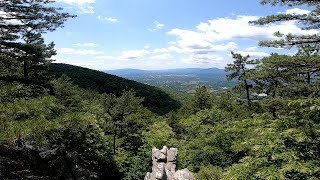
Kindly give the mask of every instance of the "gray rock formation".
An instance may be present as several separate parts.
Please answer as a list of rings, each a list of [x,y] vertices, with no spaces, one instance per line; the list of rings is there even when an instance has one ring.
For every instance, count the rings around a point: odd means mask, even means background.
[[[68,152],[64,154],[60,153],[57,148],[50,150],[41,151],[31,148],[31,146],[27,147],[19,147],[2,144],[0,143],[0,180],[23,179],[30,179],[35,180],[39,179],[48,180],[58,180],[62,179],[71,180],[99,180],[98,174],[97,174],[92,166],[85,160],[81,156],[76,153],[72,153]]]
[[[178,149],[176,148],[172,148],[168,149],[165,145],[161,150],[154,148],[152,150],[152,162],[153,160],[152,173],[148,172],[145,177],[144,180],[194,180],[193,174],[187,169],[180,170],[176,171],[177,165],[176,166],[177,160]]]

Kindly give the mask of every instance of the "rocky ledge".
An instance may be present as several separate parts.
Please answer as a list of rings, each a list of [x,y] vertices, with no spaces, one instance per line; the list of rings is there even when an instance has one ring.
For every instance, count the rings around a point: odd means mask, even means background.
[[[98,180],[99,178],[95,171],[93,169],[88,162],[83,159],[76,153],[67,152],[62,154],[57,148],[50,150],[41,151],[26,147],[18,147],[0,144],[0,179],[6,180],[17,179],[29,179],[36,180],[34,179],[53,180],[63,179],[70,180],[80,179]]]

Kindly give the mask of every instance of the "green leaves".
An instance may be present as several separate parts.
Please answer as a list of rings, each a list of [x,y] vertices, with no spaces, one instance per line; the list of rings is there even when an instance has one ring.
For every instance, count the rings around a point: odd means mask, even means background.
[[[193,113],[195,113],[202,110],[208,109],[212,106],[211,97],[209,90],[204,86],[203,86],[196,89],[191,101],[191,109]]]
[[[160,148],[164,146],[171,147],[176,147],[177,143],[177,141],[175,138],[175,134],[172,130],[172,129],[167,123],[162,121],[163,122],[157,122],[150,126],[147,131],[145,131],[141,134],[144,136],[146,143],[146,145],[145,146],[151,149],[154,147]]]

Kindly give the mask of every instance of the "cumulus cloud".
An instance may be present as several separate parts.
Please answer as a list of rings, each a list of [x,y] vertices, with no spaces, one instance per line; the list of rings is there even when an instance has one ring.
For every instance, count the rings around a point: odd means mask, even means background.
[[[300,35],[314,34],[319,31],[313,30],[303,30],[296,25],[296,22],[292,21],[276,24],[265,26],[257,26],[249,23],[249,21],[253,21],[258,19],[260,17],[254,16],[238,16],[235,18],[220,18],[207,21],[209,22],[199,24],[196,31],[187,30],[179,29],[174,29],[169,32],[170,35],[178,36],[178,43],[182,44],[185,46],[190,46],[194,45],[207,46],[214,42],[224,41],[229,40],[250,40],[257,41],[275,39],[274,33],[278,31],[282,32],[286,34],[290,33]]]
[[[249,58],[255,59],[259,59],[261,58],[270,56],[270,53],[255,51],[235,51],[235,53],[238,53],[242,55],[242,56],[246,56],[248,55],[251,57]]]
[[[100,16],[101,15],[97,16],[98,19],[103,21],[112,22],[113,23],[118,22],[118,19],[112,17],[108,17]]]
[[[186,64],[199,65],[211,66],[213,65],[218,66],[216,65],[222,64],[220,63],[226,59],[224,57],[219,55],[205,54],[194,54],[182,59],[182,62]]]
[[[170,51],[166,48],[156,48],[158,49],[154,49],[153,52],[156,53],[166,53]]]
[[[260,58],[269,56],[269,53],[256,51],[257,47],[252,47],[245,49],[237,44],[245,42],[250,44],[265,40],[274,40],[278,38],[274,36],[275,32],[279,31],[285,34],[292,33],[292,34],[301,35],[315,34],[320,31],[314,30],[303,30],[296,24],[298,23],[294,21],[272,24],[265,26],[260,26],[248,23],[251,21],[257,20],[259,16],[236,16],[231,18],[219,18],[210,20],[201,23],[196,26],[195,30],[183,29],[176,28],[169,31],[168,35],[176,37],[176,41],[170,43],[169,47],[156,49],[155,52],[166,52],[173,51],[177,53],[183,53],[187,58],[183,61],[190,63],[203,64],[211,62],[218,62],[223,63],[224,60],[219,56],[215,56],[215,54],[228,53],[231,51],[237,51],[246,55],[248,54],[253,58]],[[300,13],[307,12],[300,9],[293,9],[287,13]]]
[[[96,67],[101,69],[103,62],[108,65],[132,67],[139,67],[150,66],[156,68],[163,67],[169,63],[176,63],[176,68],[179,64],[182,67],[218,67],[223,68],[227,63],[231,63],[233,60],[230,54],[230,50],[244,55],[249,55],[254,59],[269,56],[269,52],[263,52],[263,49],[257,47],[258,42],[264,40],[273,40],[279,38],[274,36],[275,32],[279,31],[285,34],[289,33],[299,35],[316,34],[320,32],[316,30],[302,30],[299,26],[296,21],[281,22],[264,26],[260,26],[248,23],[251,21],[258,20],[259,16],[233,16],[235,17],[218,18],[199,23],[194,29],[189,29],[175,28],[166,33],[175,40],[168,42],[167,46],[151,49],[150,46],[145,46],[144,48],[124,51],[113,56],[109,56],[100,51],[86,50],[77,50],[69,48],[59,48],[57,53],[62,52],[68,54],[82,54],[93,55],[93,58],[101,64],[100,68],[96,62]],[[165,25],[155,20],[154,25],[149,31],[157,31],[163,29]],[[282,13],[295,14],[303,14],[309,11],[295,8]],[[89,43],[78,43],[74,46],[85,47],[94,47]],[[108,17],[98,16],[98,19],[117,22],[117,20],[108,19]]]
[[[254,51],[258,49],[258,47],[256,46],[251,46],[253,47],[249,47],[244,50],[246,51]]]
[[[95,0],[57,0],[57,2],[63,2],[70,5],[75,6],[79,9],[80,13],[91,14],[95,13],[94,12],[94,7],[92,6],[95,2]]]
[[[311,12],[308,10],[297,8],[291,8],[293,9],[289,9],[284,13],[289,14],[307,14]]]
[[[152,32],[157,31],[163,29],[165,25],[157,21],[154,21],[153,26],[153,28],[149,28],[148,30]]]

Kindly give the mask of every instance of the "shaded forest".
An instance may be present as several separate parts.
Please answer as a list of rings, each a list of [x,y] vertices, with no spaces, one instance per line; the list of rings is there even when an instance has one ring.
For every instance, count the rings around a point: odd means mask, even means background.
[[[260,42],[261,46],[272,47],[297,48],[297,54],[287,55],[272,53],[268,58],[254,59],[231,51],[234,61],[224,69],[228,72],[227,79],[238,81],[236,88],[214,95],[204,86],[196,89],[193,95],[165,92],[157,88],[89,69],[63,64],[53,64],[51,58],[56,54],[53,43],[45,44],[43,34],[60,28],[66,20],[75,16],[65,13],[60,8],[50,7],[50,1],[19,1],[5,0],[0,2],[1,11],[8,13],[0,18],[0,126],[0,178],[5,179],[25,179],[29,177],[51,179],[77,179],[77,178],[138,180],[143,178],[146,172],[151,172],[151,148],[165,146],[179,148],[178,161],[179,168],[188,168],[199,180],[232,179],[320,179],[320,88],[319,84],[320,62],[319,50],[320,40],[319,34],[301,36],[276,32],[277,40]],[[267,16],[251,23],[263,26],[273,23],[295,20],[305,29],[320,29],[320,5],[318,0],[262,0],[262,4],[299,6],[304,4],[312,10],[307,14],[279,14]],[[8,19],[22,20],[23,23],[15,24],[6,23]],[[260,98],[254,98],[253,93],[266,95]],[[55,171],[45,171],[53,167]],[[40,171],[34,168],[41,166]]]

